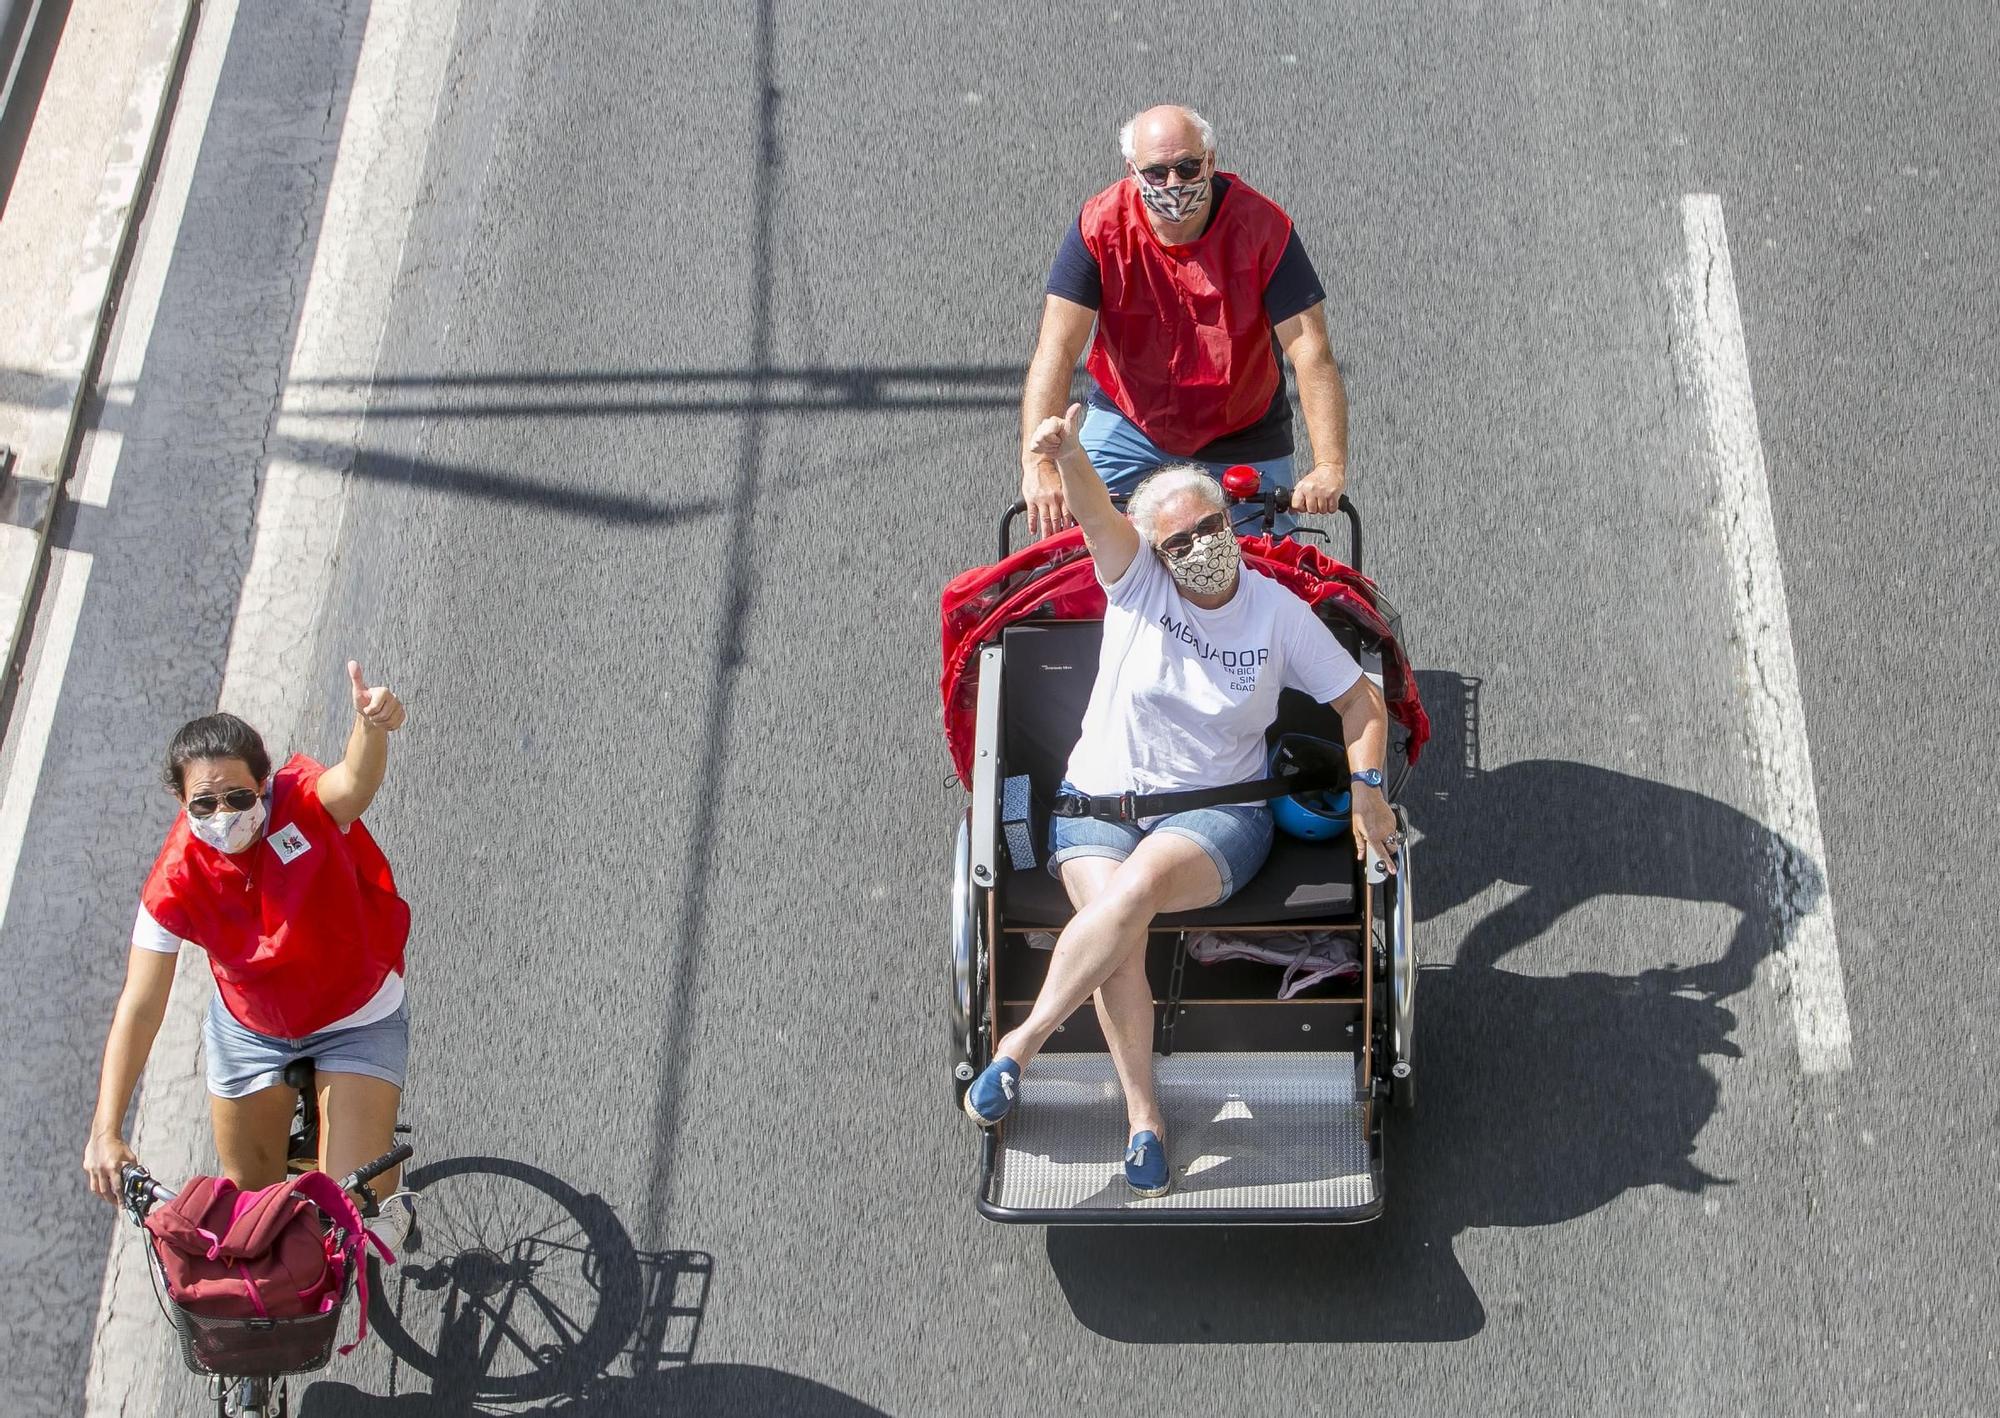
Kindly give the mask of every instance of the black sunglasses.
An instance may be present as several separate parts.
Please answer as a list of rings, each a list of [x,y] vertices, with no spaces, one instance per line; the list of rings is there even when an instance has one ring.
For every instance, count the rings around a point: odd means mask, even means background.
[[[1191,181],[1201,173],[1206,161],[1206,156],[1186,158],[1170,165],[1156,164],[1136,169],[1143,180],[1149,185],[1158,187],[1164,185],[1170,172],[1178,176],[1185,182]]]
[[[1217,512],[1201,519],[1193,527],[1167,537],[1157,544],[1157,551],[1171,560],[1178,560],[1190,552],[1197,537],[1209,536],[1224,530],[1230,525],[1227,513]]]
[[[204,819],[214,814],[220,806],[234,812],[246,811],[258,801],[260,796],[257,790],[246,788],[235,788],[221,794],[202,794],[189,799],[186,804],[186,811],[190,817]]]

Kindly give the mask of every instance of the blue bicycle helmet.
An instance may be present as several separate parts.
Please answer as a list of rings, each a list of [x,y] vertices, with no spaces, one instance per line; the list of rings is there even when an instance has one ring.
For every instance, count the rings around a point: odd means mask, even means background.
[[[1351,796],[1348,791],[1313,790],[1270,800],[1276,826],[1292,837],[1315,842],[1328,841],[1350,831]],[[1304,734],[1280,735],[1269,755],[1267,773],[1272,778],[1291,777],[1310,771],[1345,775],[1346,763],[1344,745]]]

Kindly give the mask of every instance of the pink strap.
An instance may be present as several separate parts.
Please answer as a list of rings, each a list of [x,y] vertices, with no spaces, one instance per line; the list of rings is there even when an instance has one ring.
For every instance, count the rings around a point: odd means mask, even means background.
[[[255,1277],[247,1265],[239,1261],[238,1268],[244,1279],[250,1300],[260,1319],[270,1319],[269,1313],[261,1298]]]
[[[396,1264],[396,1257],[381,1239],[363,1227],[358,1234],[365,1239],[365,1243],[356,1243],[354,1261],[356,1268],[356,1289],[359,1311],[356,1341],[339,1351],[344,1356],[365,1339],[367,1332],[368,1288],[366,1258],[366,1246],[372,1244],[386,1264]]]
[[[355,1286],[359,1309],[356,1341],[340,1348],[339,1353],[345,1357],[366,1338],[367,1331],[368,1289],[365,1247],[372,1243],[386,1263],[395,1264],[395,1257],[381,1240],[366,1228],[352,1199],[333,1178],[320,1171],[310,1171],[294,1179],[293,1190],[311,1202],[349,1234],[349,1260],[355,1267]]]

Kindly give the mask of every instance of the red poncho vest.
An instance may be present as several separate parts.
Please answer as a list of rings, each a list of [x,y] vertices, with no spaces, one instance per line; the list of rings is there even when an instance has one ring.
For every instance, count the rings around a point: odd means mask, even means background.
[[[255,845],[232,857],[194,838],[184,815],[177,819],[142,890],[142,904],[160,926],[205,950],[222,1002],[235,1019],[253,1032],[288,1039],[303,1038],[353,1013],[370,1000],[392,971],[401,973],[410,918],[386,859],[361,821],[343,833],[318,799],[321,764],[298,754],[274,774],[266,833]]]
[[[1134,183],[1124,179],[1089,199],[1080,216],[1080,235],[1100,268],[1102,292],[1087,369],[1125,416],[1167,453],[1186,458],[1220,437],[1248,427],[1264,415],[1282,382],[1263,296],[1290,239],[1292,224],[1282,209],[1232,174],[1224,174],[1231,186],[1201,237],[1181,246],[1164,246],[1153,231]]]

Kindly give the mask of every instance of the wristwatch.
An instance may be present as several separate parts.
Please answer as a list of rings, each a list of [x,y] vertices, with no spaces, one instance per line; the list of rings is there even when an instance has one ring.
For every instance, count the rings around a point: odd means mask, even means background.
[[[1351,781],[1379,790],[1382,786],[1384,779],[1381,770],[1371,768],[1354,772],[1350,774]]]

